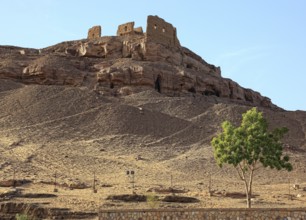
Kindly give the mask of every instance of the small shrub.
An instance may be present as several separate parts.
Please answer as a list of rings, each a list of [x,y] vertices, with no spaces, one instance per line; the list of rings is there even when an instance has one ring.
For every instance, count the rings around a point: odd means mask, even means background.
[[[16,220],[30,220],[30,218],[25,214],[16,214]]]
[[[156,208],[159,204],[159,197],[155,195],[151,194],[150,194],[146,196],[146,200],[148,204],[151,208]]]

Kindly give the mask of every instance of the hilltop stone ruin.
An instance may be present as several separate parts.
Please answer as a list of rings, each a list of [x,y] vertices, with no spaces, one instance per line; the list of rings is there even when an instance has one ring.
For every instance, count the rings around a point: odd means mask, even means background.
[[[0,67],[0,77],[13,78],[24,83],[84,86],[103,95],[124,96],[147,90],[155,90],[160,93],[171,96],[213,96],[231,101],[254,106],[261,106],[275,108],[269,99],[250,89],[243,88],[233,81],[222,77],[220,68],[206,62],[198,55],[181,45],[177,36],[177,30],[174,26],[158,16],[148,16],[145,33],[141,27],[135,27],[135,22],[129,22],[118,26],[116,36],[102,36],[102,26],[95,26],[89,29],[87,39],[65,42],[39,50],[13,47],[0,47],[3,58]]]
[[[145,37],[145,42],[151,42],[158,43],[172,47],[180,47],[179,41],[177,37],[177,32],[175,27],[174,27],[163,19],[156,16],[148,16],[147,23],[146,31],[144,34],[142,27],[134,28],[135,22],[129,22],[118,26],[117,36],[132,36],[139,35]],[[88,32],[88,39],[96,39],[101,37],[101,26],[95,26],[90,28]]]

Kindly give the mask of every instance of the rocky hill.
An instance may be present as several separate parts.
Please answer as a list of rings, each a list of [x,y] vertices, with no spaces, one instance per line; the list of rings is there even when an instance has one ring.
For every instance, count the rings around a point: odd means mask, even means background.
[[[222,172],[213,162],[210,140],[219,131],[221,122],[227,119],[237,124],[241,119],[241,114],[253,106],[257,106],[266,115],[271,128],[285,126],[290,130],[284,140],[286,152],[290,154],[295,169],[292,173],[292,179],[306,184],[305,174],[306,136],[306,112],[302,111],[288,112],[274,105],[269,99],[250,89],[243,88],[233,81],[222,77],[220,68],[205,62],[202,58],[186,48],[182,47],[176,37],[174,28],[158,17],[150,17],[148,21],[147,33],[142,33],[139,28],[134,29],[131,22],[118,27],[118,36],[104,37],[90,33],[90,39],[66,42],[41,49],[33,49],[8,46],[0,46],[0,175],[4,180],[11,179],[15,170],[16,178],[29,180],[33,183],[23,190],[44,191],[57,172],[58,183],[64,185],[83,183],[88,186],[92,186],[92,176],[94,172],[98,180],[97,187],[106,195],[112,192],[123,192],[129,190],[130,185],[126,180],[125,170],[134,169],[139,177],[137,187],[138,192],[144,192],[152,186],[169,186],[169,173],[175,177],[176,185],[194,192],[200,187],[208,187],[208,175],[214,173],[213,179],[217,189],[234,190],[235,184],[240,184],[234,176],[234,171],[228,168]],[[77,192],[75,196],[70,192],[61,192],[59,198],[47,200],[49,206],[67,207],[72,209],[94,211],[101,203],[101,196],[91,196]],[[259,184],[282,184],[287,182],[284,172],[274,173],[264,170],[259,175]],[[159,38],[149,31],[156,24],[165,26],[165,34],[172,30],[171,35]],[[212,201],[215,205],[228,206],[220,200]],[[106,185],[112,190],[103,190]],[[276,197],[270,199],[276,203]]]
[[[157,17],[152,16],[154,21],[148,20],[147,33],[130,32],[110,37],[97,37],[90,39],[66,42],[40,50],[14,47],[0,47],[0,74],[0,78],[8,78],[26,84],[81,86],[97,91],[103,94],[122,95],[129,95],[142,91],[154,89],[163,94],[174,96],[186,96],[196,94],[226,98],[232,102],[237,102],[248,105],[276,108],[271,102],[269,98],[261,96],[258,92],[243,88],[233,81],[229,79],[222,78],[220,67],[209,64],[190,50],[181,46],[177,39],[173,40],[178,43],[172,45],[167,41],[162,41],[147,34],[153,23],[162,22],[161,26],[171,25]]]

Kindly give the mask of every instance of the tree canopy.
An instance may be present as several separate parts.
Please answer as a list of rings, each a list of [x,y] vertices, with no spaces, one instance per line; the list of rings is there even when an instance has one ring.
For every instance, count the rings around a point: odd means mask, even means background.
[[[223,164],[229,164],[234,166],[238,173],[240,178],[245,182],[248,207],[251,207],[250,199],[252,190],[253,173],[261,166],[279,170],[284,169],[290,171],[292,170],[292,166],[289,161],[289,157],[287,155],[283,155],[283,145],[280,141],[288,130],[287,128],[277,128],[272,131],[268,131],[268,124],[262,112],[257,111],[257,108],[253,108],[242,115],[242,121],[240,125],[236,127],[230,121],[225,121],[221,124],[223,132],[212,139],[211,143],[214,149],[214,156],[217,163],[221,168]]]

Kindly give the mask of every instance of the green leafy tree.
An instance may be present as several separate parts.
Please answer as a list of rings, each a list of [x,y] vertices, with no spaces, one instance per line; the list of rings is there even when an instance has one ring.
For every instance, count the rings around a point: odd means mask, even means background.
[[[211,143],[214,149],[214,157],[217,163],[221,168],[223,164],[232,164],[237,171],[240,178],[244,183],[246,193],[247,207],[250,209],[251,205],[252,187],[254,172],[261,167],[268,167],[279,170],[284,169],[288,171],[292,171],[292,166],[289,162],[289,158],[287,155],[283,155],[283,146],[280,140],[288,130],[287,128],[278,128],[272,131],[268,131],[268,124],[266,120],[263,116],[262,112],[258,112],[256,108],[253,108],[242,115],[242,123],[237,127],[228,121],[222,122],[222,130],[224,131],[212,139]]]

